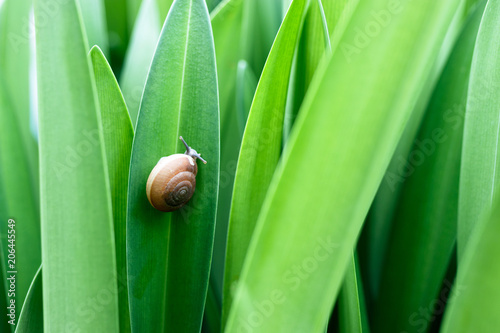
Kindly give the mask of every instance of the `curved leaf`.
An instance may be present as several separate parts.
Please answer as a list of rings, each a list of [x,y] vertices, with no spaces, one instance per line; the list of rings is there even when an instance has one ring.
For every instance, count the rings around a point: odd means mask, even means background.
[[[490,209],[494,200],[494,194],[500,183],[500,162],[499,158],[500,126],[500,95],[498,91],[500,87],[500,34],[500,3],[496,1],[488,1],[478,33],[471,70],[464,129],[464,133],[460,182],[457,249],[459,261],[462,255],[468,239],[479,218]]]
[[[22,133],[20,129],[17,114],[6,88],[3,73],[0,67],[0,171],[0,183],[2,195],[2,204],[0,214],[0,244],[3,254],[0,258],[4,270],[3,274],[7,275],[7,271],[16,271],[21,273],[16,275],[16,299],[19,305],[23,302],[33,277],[41,263],[40,224],[40,218],[38,210],[37,195],[33,192],[33,184],[30,173],[31,169],[28,152],[23,144]],[[15,219],[15,262],[8,264],[9,244],[7,237],[8,219]],[[6,285],[7,280],[0,282]],[[14,267],[6,267],[13,263]]]
[[[381,280],[380,293],[375,306],[374,324],[380,332],[423,330],[424,332],[440,313],[431,308],[431,316],[422,316],[418,309],[428,309],[435,299],[446,301],[438,295],[452,256],[456,240],[460,163],[462,146],[463,124],[470,70],[476,37],[485,2],[483,8],[479,8],[464,27],[461,35],[457,40],[456,45],[434,91],[421,126],[410,153],[407,168],[401,173],[388,175],[395,181],[400,177],[408,176],[403,186],[394,218],[392,234],[387,249],[387,254]]]
[[[291,331],[318,332],[323,331],[343,279],[346,268],[364,219],[420,91],[437,57],[449,25],[459,5],[460,0],[405,2],[394,8],[391,0],[374,0],[360,3],[323,75],[314,79],[270,188],[251,242],[227,325],[227,332],[236,332],[241,329],[258,327],[258,331]],[[386,10],[392,19],[363,47],[355,42],[360,28],[372,21],[372,12]]]
[[[95,76],[97,92],[100,106],[105,149],[113,209],[114,234],[115,244],[120,325],[120,332],[130,332],[130,320],[128,300],[126,256],[126,231],[127,199],[129,168],[133,136],[132,126],[126,105],[117,82],[109,65],[101,50],[97,47],[93,47],[90,53]]]
[[[189,332],[200,331],[207,290],[213,243],[219,173],[219,118],[217,84],[214,48],[208,13],[204,0],[175,0],[164,26],[148,77],[142,101],[133,144],[130,173],[127,227],[127,260],[129,279],[129,296],[132,326],[133,331],[147,332],[182,331]],[[146,196],[146,182],[151,171],[161,157],[186,151],[178,135],[183,136],[193,148],[202,153],[208,164],[199,165],[194,196],[186,206],[173,213],[160,212],[151,206]]]
[[[283,125],[287,93],[294,51],[296,46],[306,5],[307,0],[295,0],[291,6],[276,38],[265,66],[252,103],[241,147],[235,179],[232,201],[228,235],[224,281],[223,302],[223,323],[227,317],[232,301],[233,295],[231,290],[239,278],[242,266],[261,206],[280,156],[282,147]]]
[[[118,332],[118,306],[116,276],[115,247],[113,233],[112,211],[101,123],[95,88],[79,13],[74,0],[56,4],[59,15],[36,26],[36,40],[39,106],[42,247],[44,310],[44,327],[46,332],[58,332],[79,329],[84,331]],[[45,8],[55,3],[51,0],[36,0],[35,5],[35,20],[41,23],[45,16]],[[94,298],[98,301],[99,309],[92,308]]]

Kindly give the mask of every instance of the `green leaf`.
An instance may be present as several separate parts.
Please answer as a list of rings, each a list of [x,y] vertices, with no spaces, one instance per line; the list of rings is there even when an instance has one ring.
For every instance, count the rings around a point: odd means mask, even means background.
[[[75,0],[56,4],[59,15],[55,16],[45,24],[36,25],[36,42],[39,107],[41,200],[42,246],[44,310],[44,327],[46,332],[56,332],[72,330],[118,332],[118,304],[116,278],[115,247],[113,232],[112,209],[99,108],[86,44],[81,25],[81,19]],[[45,14],[44,10],[50,4],[54,4],[52,0],[36,0],[35,5],[35,20],[40,23]],[[98,310],[92,306],[95,299],[100,300]]]
[[[6,290],[8,290],[6,281],[5,268],[5,264],[1,264],[0,277],[4,282],[0,284],[0,303],[1,307],[0,310],[0,314],[3,318],[7,318],[7,313],[8,309],[7,308],[9,299],[8,299]],[[0,330],[3,332],[7,332],[11,331],[12,327],[7,320],[3,320],[0,324]],[[0,256],[1,260],[4,260],[4,254],[2,249],[0,246]],[[0,199],[4,198],[3,197],[0,188]],[[0,209],[4,209],[3,208],[0,202]]]
[[[238,123],[241,133],[243,133],[256,89],[258,84],[258,80],[246,61],[241,60],[238,64],[236,83],[236,110]]]
[[[31,180],[31,192],[35,194],[35,205],[32,209],[39,209],[38,204],[39,187],[38,174],[38,152],[37,143],[32,132],[32,126],[33,124],[30,113],[30,46],[30,30],[27,28],[30,21],[30,13],[32,6],[32,0],[5,0],[2,6],[2,11],[0,19],[0,67],[3,73],[2,77],[5,83],[5,87],[6,93],[9,97],[12,110],[15,114],[18,129],[21,135],[19,139],[24,148],[23,149],[29,164],[29,173],[24,176]],[[35,271],[30,271],[29,276]],[[39,264],[37,264],[35,270],[38,268]]]
[[[498,159],[500,122],[500,95],[498,91],[500,87],[500,36],[498,32],[500,28],[500,3],[493,1],[488,1],[478,33],[471,70],[464,129],[463,150],[460,178],[459,208],[458,215],[458,238],[457,243],[459,260],[461,260],[467,241],[479,218],[491,208],[500,179],[500,174],[497,170],[500,166],[500,160]]]
[[[303,26],[298,47],[290,86],[289,99],[287,104],[284,128],[284,138],[285,142],[288,137],[306,92],[318,65],[325,52],[327,46],[326,41],[330,42],[328,34],[325,37],[325,30],[327,34],[328,30],[322,17],[323,8],[319,0],[313,0],[308,7]]]
[[[156,0],[144,0],[141,7],[132,35],[128,51],[125,59],[124,66],[120,83],[130,114],[132,121],[135,127],[136,122],[142,95],[147,76],[156,47],[157,42],[160,34],[160,24],[157,4]]]
[[[441,45],[441,49],[437,58],[434,63],[433,68],[425,79],[410,118],[407,123],[397,147],[393,155],[383,180],[378,190],[370,211],[369,217],[361,239],[366,251],[361,257],[366,257],[367,262],[366,269],[370,278],[367,284],[367,297],[378,298],[382,268],[387,252],[387,246],[389,242],[394,216],[403,185],[406,177],[395,177],[394,175],[405,173],[408,164],[407,160],[411,152],[429,102],[440,75],[464,23],[461,13],[462,5],[456,12],[453,20],[448,29],[445,39]],[[374,17],[379,20],[384,18],[380,14]]]
[[[222,290],[227,231],[235,171],[243,132],[238,125],[236,98],[237,68],[241,55],[241,50],[234,45],[240,45],[243,41],[241,36],[244,0],[225,0],[219,4],[215,10],[211,12],[211,19],[216,55],[220,105],[221,143],[220,152],[221,156],[220,167],[221,172],[220,177],[216,229],[214,245],[214,254],[211,273],[215,292],[222,298]]]
[[[130,332],[130,317],[129,313],[126,262],[126,231],[127,199],[129,168],[133,136],[133,130],[129,115],[122,94],[111,69],[101,50],[97,47],[93,47],[90,53],[92,61],[101,113],[101,117],[103,132],[113,211],[114,230],[119,308],[120,332]]]
[[[439,313],[435,313],[433,308],[429,308],[438,295],[453,253],[456,240],[460,163],[462,146],[463,124],[470,70],[476,37],[484,6],[483,1],[483,8],[479,8],[464,27],[462,32],[434,91],[421,127],[412,147],[404,173],[386,175],[394,181],[405,179],[394,218],[391,238],[387,248],[387,254],[383,270],[379,297],[375,307],[374,324],[378,331],[388,332],[395,331],[413,331],[416,325],[423,332]],[[431,316],[421,316],[418,309],[429,309]]]
[[[289,136],[290,132],[306,93],[321,61],[327,49],[331,51],[330,35],[336,39],[337,44],[351,18],[359,0],[344,0],[340,1],[332,0],[312,0],[308,9],[299,43],[292,77],[285,119],[285,127],[284,131],[285,141]]]
[[[448,27],[459,4],[459,0],[406,2],[397,7],[391,0],[374,0],[360,3],[339,44],[322,75],[313,81],[270,188],[259,218],[247,256],[227,326],[227,332],[235,332],[241,329],[258,327],[259,331],[291,331],[318,332],[323,331],[343,279],[346,268],[364,219],[413,107],[438,55]],[[373,21],[372,12],[386,11],[392,19],[365,45],[356,44],[356,39],[360,30]]]
[[[174,1],[175,0],[156,0],[158,3],[159,12],[160,16],[160,22],[162,23],[164,22],[171,7]]]
[[[103,52],[107,55],[109,55],[109,45],[107,29],[105,8],[104,5],[104,0],[82,0],[84,1],[79,1],[84,25],[89,46],[98,45]]]
[[[110,62],[116,73],[120,73],[122,68],[124,58],[128,45],[131,32],[131,28],[129,25],[129,12],[127,6],[128,0],[104,0],[106,19],[109,38],[110,56]]]
[[[136,23],[137,16],[140,10],[141,5],[145,1],[139,0],[127,0],[127,7],[128,23],[128,27],[129,31],[133,30]]]
[[[358,255],[354,253],[348,265],[341,290],[339,294],[339,329],[340,333],[369,332],[369,328],[365,302],[364,298],[363,289],[357,256]]]
[[[140,109],[132,151],[128,204],[127,233],[127,259],[129,279],[129,298],[133,331],[156,332],[200,331],[208,284],[214,234],[219,173],[219,115],[215,55],[208,13],[204,0],[176,0],[173,5],[164,26],[148,77]],[[199,166],[196,178],[196,191],[187,205],[173,213],[160,212],[151,206],[146,196],[146,182],[151,171],[161,157],[186,151],[178,135],[183,136],[191,147],[202,153],[208,164]]]
[[[36,199],[37,195],[33,191],[33,184],[30,176],[31,168],[27,151],[24,145],[16,111],[7,92],[2,69],[0,69],[0,182],[2,197],[2,204],[0,212],[0,243],[3,255],[0,259],[6,276],[8,271],[17,271],[21,273],[16,275],[16,300],[20,305],[24,300],[32,279],[41,263],[40,228],[40,218]],[[15,220],[15,262],[8,263],[9,244],[7,236],[9,218]],[[0,282],[7,287],[7,280]],[[15,267],[7,267],[12,263]]]
[[[281,153],[282,146],[283,124],[288,86],[294,51],[296,46],[306,6],[306,0],[296,0],[292,4],[286,16],[274,43],[260,79],[250,111],[241,147],[235,179],[232,201],[228,235],[224,281],[223,304],[223,324],[226,320],[233,298],[232,289],[239,279],[241,269],[260,209]]]
[[[500,232],[500,198],[496,196],[491,214],[484,215],[472,232],[459,263],[457,279],[454,285],[450,302],[446,309],[444,320],[440,332],[447,333],[484,332],[496,332],[500,324],[500,318],[497,313],[500,305],[500,290],[497,285],[500,278],[500,265],[492,263],[491,259],[500,252],[500,244],[497,237]],[[487,13],[486,20],[490,19],[491,11]],[[495,8],[495,2],[489,1],[488,5],[492,4]]]
[[[43,332],[43,309],[42,276],[41,272],[42,268],[41,265],[34,277],[23,305],[19,316],[19,320],[16,326],[15,332],[18,333]]]

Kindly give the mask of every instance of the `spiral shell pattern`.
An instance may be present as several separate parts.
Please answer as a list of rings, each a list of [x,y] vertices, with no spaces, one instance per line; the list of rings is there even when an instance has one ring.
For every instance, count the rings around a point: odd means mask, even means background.
[[[161,159],[151,173],[148,179],[146,190],[148,199],[153,207],[161,211],[170,212],[179,209],[187,203],[194,194],[196,183],[197,166],[192,157],[184,154],[175,154]]]

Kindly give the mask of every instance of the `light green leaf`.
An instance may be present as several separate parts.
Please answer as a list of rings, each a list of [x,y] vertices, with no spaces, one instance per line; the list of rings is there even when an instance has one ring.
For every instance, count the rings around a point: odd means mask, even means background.
[[[500,305],[500,290],[497,285],[500,278],[500,265],[492,263],[492,259],[500,252],[500,242],[498,242],[498,236],[500,232],[500,200],[496,195],[491,214],[486,214],[478,223],[474,229],[463,251],[458,269],[458,273],[449,304],[446,309],[444,320],[440,332],[445,333],[490,332],[496,332],[500,324],[500,318],[497,313]],[[489,1],[488,5],[496,3]]]
[[[219,192],[217,215],[216,230],[214,245],[214,254],[211,273],[213,277],[215,292],[222,298],[222,290],[227,231],[234,178],[243,131],[239,129],[236,107],[236,89],[238,60],[240,60],[241,52],[235,45],[242,43],[241,36],[244,0],[225,0],[219,4],[215,10],[211,12],[211,17],[216,55],[220,105],[221,143],[221,152]]]
[[[127,199],[129,168],[133,136],[133,130],[126,105],[117,82],[109,65],[101,50],[97,47],[93,47],[90,54],[93,66],[101,114],[101,118],[111,194],[113,211],[114,233],[116,258],[120,327],[120,332],[130,332],[130,320],[128,298],[126,256],[126,231]]]
[[[58,14],[44,25],[36,25],[36,42],[39,105],[41,205],[44,312],[44,327],[46,332],[59,332],[72,330],[118,332],[118,304],[116,278],[115,247],[113,232],[112,209],[99,108],[86,44],[81,24],[82,20],[75,1],[69,1],[57,4]],[[46,6],[54,3],[50,0],[36,0],[35,5],[35,20],[42,20]],[[93,307],[93,300],[100,300],[98,310]]]
[[[313,81],[267,196],[248,252],[227,326],[227,332],[236,332],[240,329],[257,327],[261,331],[278,331],[323,332],[364,219],[413,107],[438,55],[448,27],[459,4],[459,0],[406,2],[395,5],[391,0],[374,0],[360,3],[323,75]],[[392,18],[366,45],[356,44],[357,33],[372,21],[372,11],[387,10]],[[262,312],[263,303],[267,306],[267,312]]]
[[[98,45],[105,54],[109,56],[109,45],[105,9],[103,0],[79,0],[83,21],[89,46]]]
[[[3,72],[0,68],[0,171],[0,183],[2,195],[2,206],[0,212],[0,243],[3,255],[0,259],[6,276],[6,271],[17,271],[22,273],[16,275],[16,300],[20,305],[24,300],[32,279],[41,263],[40,230],[40,218],[36,199],[37,195],[33,191],[33,185],[30,173],[30,161],[22,139],[22,132],[19,127],[18,116],[6,88]],[[9,219],[15,220],[15,262],[7,262],[9,251],[9,244],[7,236]],[[7,285],[7,281],[3,279],[2,284]],[[10,264],[15,265],[10,268]]]
[[[435,87],[457,38],[465,22],[462,13],[463,6],[460,6],[455,13],[454,18],[449,26],[438,56],[434,63],[433,68],[425,79],[410,118],[404,130],[395,152],[387,169],[383,180],[378,190],[370,211],[369,217],[362,237],[365,244],[367,264],[366,269],[370,278],[367,284],[367,297],[378,298],[383,263],[386,255],[394,216],[403,185],[405,177],[394,177],[394,175],[405,174],[409,164],[407,160],[411,152],[429,102]],[[382,11],[373,17],[379,20],[388,20]]]
[[[386,175],[394,181],[406,178],[395,213],[391,238],[387,247],[387,254],[381,280],[381,290],[375,307],[374,324],[379,332],[425,330],[428,326],[440,313],[435,313],[433,308],[428,307],[436,299],[440,300],[439,293],[455,247],[457,222],[460,163],[462,147],[463,125],[470,69],[477,32],[485,2],[483,8],[479,8],[471,18],[461,34],[432,96],[422,125],[412,147],[405,173],[392,174]],[[429,309],[430,316],[421,316],[418,309]]]
[[[222,0],[206,0],[207,6],[210,13],[221,1]]]
[[[41,271],[42,267],[40,266],[34,277],[23,305],[19,317],[16,327],[15,332],[20,333],[43,332],[43,310],[42,275]]]
[[[283,125],[287,93],[293,57],[306,7],[307,0],[294,0],[285,18],[274,43],[260,79],[250,111],[241,147],[235,179],[232,201],[228,235],[224,281],[223,300],[223,324],[226,320],[233,298],[232,288],[238,282],[241,270],[254,229],[256,221],[270,182],[279,159],[282,147]]]
[[[37,144],[32,132],[32,122],[30,114],[30,30],[27,28],[30,21],[30,12],[32,8],[32,0],[5,0],[1,7],[0,28],[0,67],[3,73],[1,78],[4,80],[6,93],[9,97],[12,110],[15,114],[18,130],[21,135],[19,139],[24,148],[23,149],[29,164],[29,168],[28,173],[23,177],[28,177],[31,183],[31,192],[35,194],[35,205],[32,209],[39,210],[38,203],[39,188],[38,173],[38,151]],[[28,274],[34,273],[39,265],[37,263],[35,270]]]
[[[340,1],[332,0],[312,0],[305,18],[304,24],[296,56],[287,106],[285,121],[284,137],[286,141],[289,136],[290,132],[306,93],[320,63],[327,49],[331,51],[330,35],[336,39],[337,44],[351,18],[359,0],[344,0]]]
[[[237,76],[236,81],[236,110],[238,123],[241,133],[243,133],[245,128],[246,123],[258,82],[257,78],[245,60],[241,60],[238,64]]]
[[[208,13],[204,0],[176,0],[173,5],[164,26],[148,77],[140,109],[132,151],[128,204],[127,233],[127,259],[129,279],[129,298],[133,331],[148,332],[192,332],[200,330],[207,291],[215,225],[219,172],[219,115],[215,55]],[[181,209],[172,213],[161,212],[151,207],[146,195],[146,184],[149,174],[161,157],[184,152],[185,148],[179,139],[180,135],[209,162],[205,165],[199,165],[196,180],[196,191],[188,204]]]
[[[125,60],[120,84],[130,113],[130,117],[135,127],[136,122],[142,95],[147,76],[156,47],[157,42],[160,34],[160,24],[157,4],[156,0],[144,0],[141,7],[131,38],[130,45]]]
[[[467,241],[479,218],[490,209],[494,200],[494,195],[500,181],[500,161],[498,157],[500,137],[500,96],[498,92],[500,88],[500,46],[500,3],[496,1],[488,1],[478,33],[471,70],[465,121],[460,182],[458,222],[458,237],[457,244],[459,261],[461,258]]]

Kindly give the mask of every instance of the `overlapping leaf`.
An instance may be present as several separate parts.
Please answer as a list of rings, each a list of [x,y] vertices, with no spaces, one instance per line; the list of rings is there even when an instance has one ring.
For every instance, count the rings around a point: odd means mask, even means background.
[[[375,0],[360,3],[323,75],[313,82],[274,179],[271,185],[247,255],[227,326],[228,333],[250,327],[265,331],[277,330],[317,332],[323,331],[364,219],[410,113],[437,56],[448,27],[459,4],[457,0],[405,2],[396,7],[389,7],[390,0]],[[391,19],[367,45],[356,44],[357,31],[371,21],[371,12],[390,9]],[[267,311],[259,310],[265,302]]]
[[[240,151],[233,193],[229,226],[224,281],[223,317],[227,316],[233,297],[231,290],[237,282],[260,209],[281,153],[285,107],[293,56],[306,6],[306,0],[296,0],[292,4],[278,34],[265,66],[252,103]]]
[[[388,245],[386,261],[383,270],[380,294],[376,307],[374,326],[381,331],[410,331],[416,328],[424,330],[439,314],[430,309],[432,316],[421,316],[418,309],[428,309],[434,300],[445,301],[439,294],[456,242],[460,162],[462,147],[463,125],[469,80],[469,75],[477,32],[485,2],[464,27],[463,32],[459,38],[434,92],[422,124],[409,156],[408,169],[400,169],[401,173],[391,173],[386,176],[392,182],[405,181],[395,214],[392,234]],[[448,289],[451,281],[445,281],[445,285]],[[393,320],[385,320],[389,315]]]
[[[458,220],[458,255],[460,260],[470,234],[477,222],[491,207],[500,182],[500,162],[498,158],[500,137],[500,94],[498,94],[500,87],[500,36],[498,32],[500,28],[500,4],[495,1],[488,1],[478,33],[471,70],[464,129],[463,150],[460,179],[459,207]]]
[[[56,4],[58,14],[44,24],[36,27],[37,66],[39,105],[41,205],[44,312],[44,326],[46,333],[78,329],[85,331],[101,330],[109,332],[118,332],[118,303],[116,279],[115,246],[113,231],[112,210],[100,114],[88,52],[79,18],[78,7],[74,0]],[[35,5],[35,20],[43,20],[47,5],[55,5],[51,0],[36,0]],[[98,310],[91,306],[97,301],[100,306]]]
[[[130,320],[128,300],[126,257],[126,230],[127,198],[129,169],[133,132],[132,126],[126,105],[113,73],[102,52],[98,47],[93,47],[90,53],[95,77],[100,110],[109,180],[112,201],[115,245],[120,325],[120,332],[130,332]]]
[[[131,162],[128,204],[127,233],[127,260],[129,279],[129,296],[132,326],[132,331],[162,332],[167,331],[196,331],[200,330],[207,290],[212,253],[219,175],[219,116],[215,56],[208,12],[204,0],[175,0],[164,26],[146,83],[134,139]],[[185,148],[179,139],[180,135],[209,162],[205,165],[199,165],[194,196],[188,204],[178,211],[171,213],[160,212],[151,206],[146,195],[146,181],[153,168],[161,157],[184,152]]]

